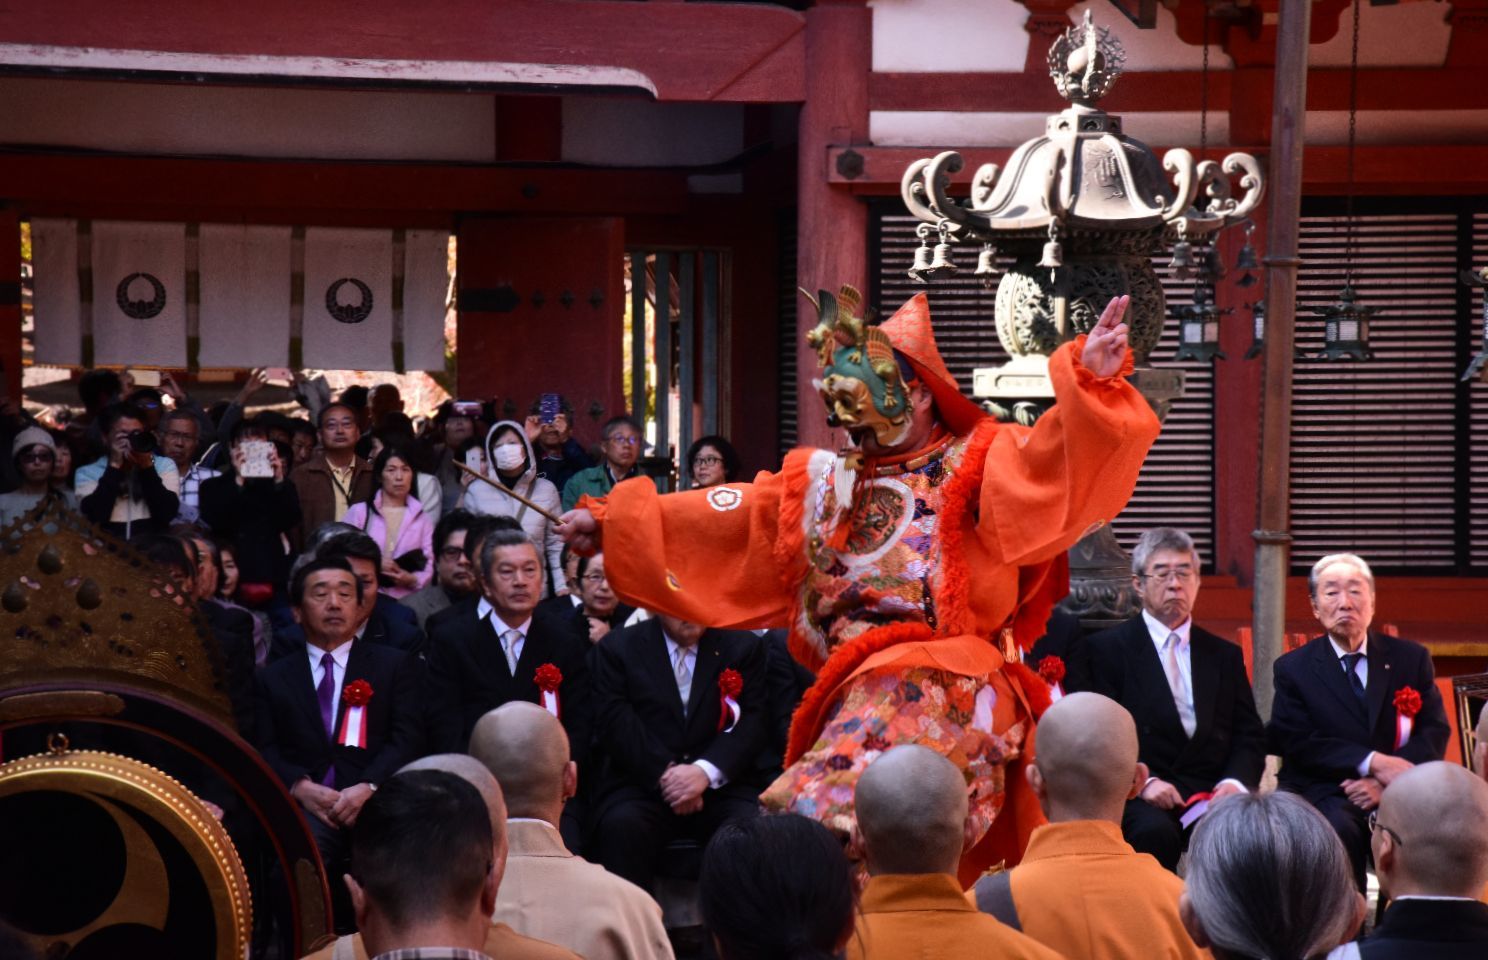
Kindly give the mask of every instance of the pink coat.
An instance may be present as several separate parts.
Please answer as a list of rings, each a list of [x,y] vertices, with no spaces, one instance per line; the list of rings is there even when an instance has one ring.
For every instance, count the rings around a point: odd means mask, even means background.
[[[395,558],[414,550],[421,550],[427,560],[423,570],[414,573],[418,580],[416,586],[409,588],[395,586],[381,588],[383,592],[395,598],[401,598],[428,585],[432,580],[436,559],[433,544],[433,524],[425,514],[419,499],[408,496],[404,517],[391,554],[386,549],[387,527],[381,511],[383,492],[379,489],[374,496],[374,504],[378,509],[369,516],[366,502],[355,503],[347,510],[342,522],[365,531],[384,552],[384,556]]]

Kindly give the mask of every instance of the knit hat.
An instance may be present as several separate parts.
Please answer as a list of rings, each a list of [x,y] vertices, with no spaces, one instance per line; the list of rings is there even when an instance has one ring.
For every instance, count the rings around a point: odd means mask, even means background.
[[[39,426],[32,426],[26,428],[16,435],[12,447],[12,457],[16,456],[29,447],[39,445],[44,447],[56,455],[56,444],[49,432]]]
[[[888,337],[894,349],[907,358],[917,377],[930,390],[942,419],[956,435],[965,435],[987,414],[963,394],[943,360],[934,339],[927,296],[921,293],[915,295],[879,327]]]

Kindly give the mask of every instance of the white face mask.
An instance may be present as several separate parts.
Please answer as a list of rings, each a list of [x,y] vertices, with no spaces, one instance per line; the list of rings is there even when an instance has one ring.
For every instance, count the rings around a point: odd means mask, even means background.
[[[520,443],[504,443],[494,447],[494,459],[498,470],[508,472],[519,468],[525,460],[525,449]]]

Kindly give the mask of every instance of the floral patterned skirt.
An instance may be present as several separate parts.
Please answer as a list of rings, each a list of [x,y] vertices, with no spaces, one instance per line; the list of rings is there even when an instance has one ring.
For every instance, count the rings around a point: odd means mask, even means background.
[[[954,762],[967,778],[970,804],[968,817],[974,839],[981,840],[1002,808],[1005,791],[1004,775],[1007,764],[1019,757],[1027,729],[1027,716],[1000,672],[987,680],[954,674],[929,667],[874,669],[848,679],[821,735],[809,750],[763,793],[760,801],[769,812],[795,812],[817,820],[848,837],[855,829],[854,789],[861,772],[883,752],[895,746],[912,743],[934,749]]]

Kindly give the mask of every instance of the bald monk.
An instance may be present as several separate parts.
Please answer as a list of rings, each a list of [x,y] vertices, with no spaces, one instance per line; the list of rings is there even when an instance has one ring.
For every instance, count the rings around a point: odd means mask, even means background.
[[[550,712],[532,702],[513,701],[483,715],[473,728],[469,752],[495,776],[507,804],[506,832],[510,848],[504,880],[499,890],[493,920],[541,940],[561,945],[590,960],[672,960],[674,954],[663,926],[660,906],[640,887],[574,855],[566,847],[557,828],[566,802],[577,790],[577,766],[570,758],[569,740],[563,726]]]
[[[1375,931],[1358,945],[1363,960],[1401,960],[1428,957],[1438,960],[1488,957],[1488,906],[1476,899],[1488,881],[1488,784],[1458,765],[1441,762],[1423,763],[1399,775],[1384,789],[1372,828],[1371,849],[1382,889],[1392,900]]]
[[[500,886],[507,861],[506,808],[500,788],[492,774],[478,761],[464,754],[440,754],[422,758],[404,766],[397,773],[419,770],[439,770],[459,776],[474,785],[485,801],[491,819],[493,842],[493,861]],[[505,924],[492,921],[483,950],[489,957],[514,958],[521,960],[580,960],[575,954],[566,949],[518,934]],[[342,937],[307,956],[304,960],[369,960],[360,932]]]
[[[862,895],[857,934],[848,944],[847,960],[898,960],[905,957],[931,957],[941,960],[1002,957],[1011,960],[1052,960],[1060,955],[981,913],[968,902],[955,876],[967,841],[968,788],[965,776],[943,755],[920,745],[903,745],[887,751],[869,765],[857,783],[855,793],[856,813],[870,879]]]
[[[1027,768],[1027,779],[1050,822],[1034,830],[1021,864],[1010,871],[983,877],[974,886],[977,907],[1072,959],[1143,960],[1170,958],[1177,960],[1207,956],[1190,939],[1178,912],[1184,883],[1149,854],[1138,854],[1122,837],[1121,824],[1126,801],[1137,796],[1149,776],[1146,765],[1138,762],[1138,737],[1131,715],[1117,702],[1095,693],[1071,693],[1046,711],[1036,731],[1035,762]]]

